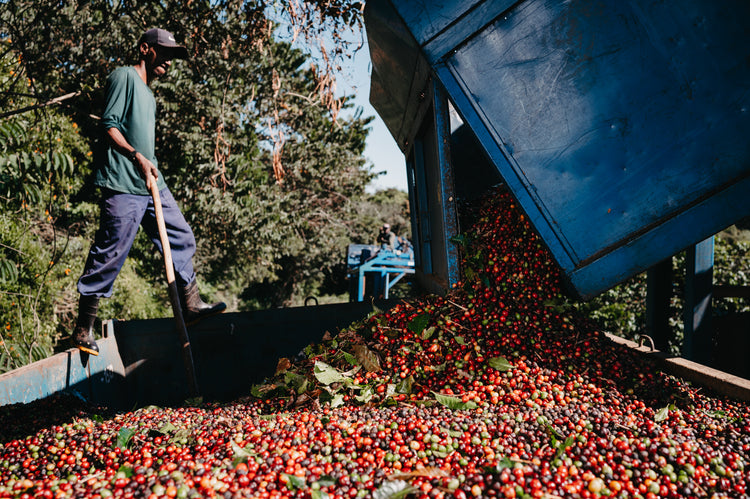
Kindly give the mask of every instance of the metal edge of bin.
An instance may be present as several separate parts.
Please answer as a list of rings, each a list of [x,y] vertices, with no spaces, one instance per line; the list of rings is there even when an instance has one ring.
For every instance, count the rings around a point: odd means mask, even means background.
[[[750,380],[746,379],[679,357],[674,356],[652,348],[614,335],[609,333],[605,333],[608,339],[615,343],[631,349],[649,358],[653,358],[665,371],[712,390],[722,395],[750,403]]]
[[[93,403],[119,409],[129,409],[134,406],[147,404],[181,403],[187,396],[184,368],[180,360],[179,343],[172,318],[127,321],[107,320],[103,322],[103,338],[96,340],[100,350],[99,356],[84,355],[77,349],[70,349],[0,375],[0,405],[25,404],[61,393],[68,393]],[[188,329],[193,344],[200,396],[222,400],[248,392],[252,383],[273,372],[280,357],[292,357],[307,345],[319,341],[327,331],[333,333],[354,322],[365,319],[369,313],[390,308],[401,300],[393,299],[368,302],[345,303],[222,314],[207,319]]]
[[[112,321],[103,321],[103,338],[96,340],[100,350],[99,356],[91,356],[73,348],[0,375],[0,406],[21,403],[27,403],[59,393],[72,393],[85,399],[112,402],[118,400],[122,394],[125,373],[114,335]]]

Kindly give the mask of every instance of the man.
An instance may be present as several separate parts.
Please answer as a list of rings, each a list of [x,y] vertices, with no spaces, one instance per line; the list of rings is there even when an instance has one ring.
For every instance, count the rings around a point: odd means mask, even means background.
[[[392,252],[395,250],[396,242],[396,234],[390,231],[390,224],[384,223],[382,227],[379,232],[377,239],[377,243],[380,244],[381,250],[387,250]]]
[[[92,333],[100,297],[111,297],[115,279],[119,273],[141,225],[161,253],[162,249],[149,188],[154,181],[159,190],[185,322],[188,326],[207,316],[224,311],[226,307],[225,303],[207,304],[200,298],[192,262],[196,247],[194,236],[158,170],[155,154],[155,140],[156,104],[150,85],[157,78],[163,77],[167,72],[173,59],[188,59],[186,47],[177,44],[173,35],[163,29],[150,29],[141,36],[138,45],[139,59],[137,65],[117,68],[108,78],[105,89],[106,99],[102,120],[105,142],[95,179],[102,192],[100,225],[89,253],[83,273],[78,282],[78,290],[80,294],[78,317],[72,338],[79,350],[98,356],[99,350]]]

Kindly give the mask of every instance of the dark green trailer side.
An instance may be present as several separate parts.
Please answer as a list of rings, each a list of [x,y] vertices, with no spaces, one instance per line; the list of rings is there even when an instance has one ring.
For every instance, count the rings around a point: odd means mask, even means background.
[[[190,396],[174,320],[170,318],[127,321],[108,320],[103,325],[104,338],[98,341],[101,353],[96,358],[72,349],[13,371],[0,375],[0,405],[29,402],[61,392],[76,393],[90,402],[118,409],[129,409],[150,404],[178,404]],[[279,358],[297,356],[309,344],[319,342],[327,331],[333,334],[352,323],[366,318],[374,309],[372,303],[358,302],[315,306],[273,309],[241,313],[227,313],[207,319],[189,329],[199,393],[205,400],[231,400],[237,397],[249,395],[251,386],[274,374]],[[397,301],[378,301],[373,305],[382,310],[392,307]]]

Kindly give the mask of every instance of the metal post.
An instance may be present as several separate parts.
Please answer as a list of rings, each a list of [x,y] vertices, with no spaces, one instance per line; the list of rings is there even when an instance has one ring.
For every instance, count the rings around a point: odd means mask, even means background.
[[[713,236],[688,249],[686,253],[686,273],[684,319],[684,333],[683,356],[696,362],[707,364],[711,361],[712,351],[711,303],[713,280],[714,238]]]
[[[446,272],[445,278],[449,289],[460,279],[459,251],[456,245],[449,240],[458,234],[458,219],[454,194],[454,179],[450,145],[451,139],[450,109],[447,91],[433,78],[434,114],[435,118],[436,140],[439,175],[438,182],[438,195],[439,203],[442,209],[441,220],[444,254],[440,257],[445,258]]]
[[[673,276],[672,267],[673,260],[671,257],[648,269],[647,274],[646,319],[646,332],[652,338],[657,349],[666,352],[669,348],[669,340],[673,338],[669,327],[670,305],[672,294],[672,280]]]

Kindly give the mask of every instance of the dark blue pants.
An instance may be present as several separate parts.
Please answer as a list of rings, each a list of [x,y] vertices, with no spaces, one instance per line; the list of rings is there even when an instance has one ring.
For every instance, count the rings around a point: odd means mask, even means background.
[[[152,196],[121,193],[104,189],[102,193],[100,223],[94,242],[89,252],[83,274],[78,281],[78,290],[81,295],[105,297],[111,297],[114,282],[122,267],[135,239],[139,226],[142,226],[161,254],[162,248],[158,230]],[[159,193],[174,266],[177,286],[184,286],[192,282],[195,278],[192,262],[196,247],[194,235],[169,190],[165,188]]]

